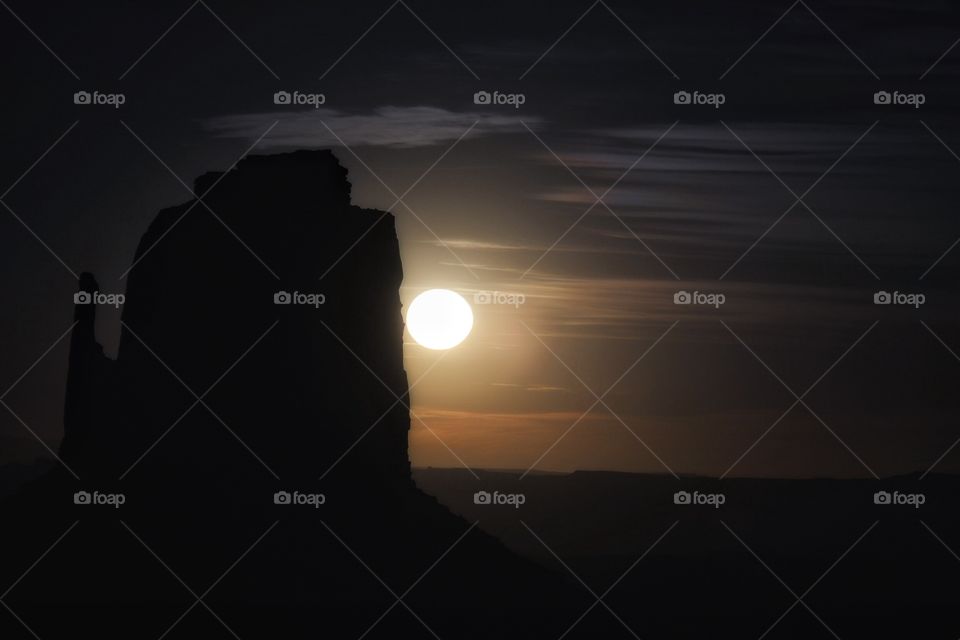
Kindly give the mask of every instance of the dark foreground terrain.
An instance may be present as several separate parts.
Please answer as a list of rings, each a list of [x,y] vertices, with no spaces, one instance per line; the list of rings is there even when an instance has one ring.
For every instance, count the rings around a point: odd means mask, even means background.
[[[794,480],[675,478],[669,476],[600,472],[530,475],[521,480],[520,473],[479,471],[479,482],[463,469],[417,469],[414,474],[419,486],[456,512],[504,541],[514,552],[535,559],[574,581],[581,591],[577,613],[589,612],[568,637],[589,637],[591,625],[619,624],[622,637],[632,637],[628,627],[641,638],[713,637],[736,638],[955,638],[960,632],[956,613],[960,598],[960,519],[957,508],[960,478],[945,475],[905,476],[880,480]],[[523,506],[474,504],[476,491],[524,495]],[[723,505],[675,504],[674,493],[723,495]],[[874,503],[877,491],[879,500],[924,502],[920,505]]]
[[[954,476],[901,477],[882,480],[726,480],[599,472],[521,475],[516,472],[477,471],[479,481],[464,469],[413,469],[415,483],[461,517],[468,538],[483,531],[502,540],[510,550],[543,566],[550,588],[529,582],[516,603],[500,601],[500,611],[458,599],[478,578],[455,547],[403,598],[406,605],[394,603],[409,585],[384,585],[363,565],[369,560],[392,566],[366,548],[363,562],[333,536],[352,516],[327,504],[304,515],[276,506],[274,523],[262,522],[269,534],[219,583],[214,575],[181,584],[175,574],[192,577],[193,569],[167,556],[167,540],[178,535],[151,521],[134,522],[126,506],[93,513],[77,508],[74,528],[7,596],[6,637],[32,637],[13,615],[19,616],[42,638],[68,637],[85,629],[109,637],[234,637],[321,637],[433,637],[428,627],[442,638],[468,637],[813,638],[953,638],[957,631],[960,526],[954,505],[960,480]],[[7,521],[4,529],[30,528],[36,537],[21,554],[8,549],[6,568],[23,569],[73,523],[64,520],[47,530]],[[353,560],[349,577],[333,585],[323,570],[305,569],[321,558]],[[675,504],[675,492],[722,495],[723,504]],[[523,505],[475,504],[475,492],[522,497]],[[876,504],[874,493],[886,491],[893,500],[922,495],[923,504]],[[224,550],[224,571],[244,549],[242,544]],[[505,581],[518,579],[510,564],[497,567]],[[133,535],[149,533],[156,558]],[[284,591],[296,579],[300,602]],[[380,524],[384,536],[398,527],[385,519]],[[363,584],[353,596],[338,589]],[[32,472],[45,473],[50,463],[38,463]],[[45,593],[42,604],[31,599],[30,594]],[[486,575],[483,588],[499,589]],[[399,517],[414,517],[418,507],[412,507]],[[421,527],[442,529],[442,519]],[[298,533],[315,531],[308,544]],[[31,472],[20,468],[16,483]],[[250,531],[251,543],[264,532]],[[450,530],[451,544],[462,532]]]

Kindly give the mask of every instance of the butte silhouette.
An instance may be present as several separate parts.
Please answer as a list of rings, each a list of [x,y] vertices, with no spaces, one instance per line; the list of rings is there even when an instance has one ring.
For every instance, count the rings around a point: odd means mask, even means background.
[[[566,585],[556,576],[511,554],[497,541],[420,491],[412,480],[406,442],[410,425],[403,357],[400,287],[403,273],[393,215],[352,206],[347,172],[329,150],[247,157],[226,173],[207,173],[195,181],[196,199],[161,211],[142,238],[129,276],[117,359],[106,358],[95,336],[95,305],[78,305],[71,343],[61,459],[79,478],[60,465],[3,504],[5,547],[23,550],[1,576],[9,585],[66,530],[70,531],[5,599],[43,639],[90,628],[107,637],[263,637],[422,637],[463,638],[556,636],[560,630],[553,614],[566,606]],[[124,494],[123,506],[73,504],[77,491]],[[314,295],[314,304],[279,304],[278,292]],[[323,504],[283,504],[294,495],[323,495]],[[98,290],[93,275],[83,274],[80,291]]]

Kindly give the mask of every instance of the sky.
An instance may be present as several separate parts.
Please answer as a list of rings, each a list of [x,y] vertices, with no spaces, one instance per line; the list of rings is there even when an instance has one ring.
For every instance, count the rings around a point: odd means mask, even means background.
[[[395,213],[404,266],[403,303],[427,288],[451,288],[474,305],[475,328],[467,342],[447,352],[430,352],[407,339],[405,351],[412,392],[411,459],[414,465],[562,471],[600,469],[674,474],[858,477],[960,469],[956,387],[960,374],[958,310],[960,129],[957,124],[960,13],[950,2],[638,3],[615,2],[351,3],[331,10],[298,2],[240,6],[208,0],[161,7],[111,2],[51,9],[11,0],[0,11],[0,40],[8,47],[0,171],[0,275],[9,313],[1,314],[0,462],[46,456],[60,438],[67,343],[77,273],[92,271],[105,291],[121,292],[138,239],[159,209],[191,198],[185,186],[199,173],[228,167],[244,154],[331,147],[348,169],[354,203]],[[119,312],[101,314],[98,336],[110,354],[117,348]],[[73,103],[77,91],[124,96],[120,106]],[[874,304],[880,291],[901,293],[922,304]],[[303,104],[275,104],[274,94],[310,95]],[[675,304],[678,292],[697,293],[696,304]]]

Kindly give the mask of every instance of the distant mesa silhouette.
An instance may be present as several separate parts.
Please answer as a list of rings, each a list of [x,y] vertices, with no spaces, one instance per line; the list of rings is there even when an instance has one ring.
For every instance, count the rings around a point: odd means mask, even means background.
[[[444,638],[503,637],[521,632],[537,637],[551,629],[548,612],[562,602],[557,577],[507,551],[500,543],[419,490],[412,479],[407,444],[410,421],[402,342],[403,324],[399,294],[403,273],[393,215],[352,205],[347,173],[331,151],[299,151],[279,155],[248,156],[227,173],[207,173],[195,181],[196,199],[161,211],[140,241],[129,276],[117,359],[108,358],[95,338],[96,305],[77,305],[71,345],[60,458],[79,478],[60,465],[4,503],[5,520],[19,524],[4,532],[6,549],[18,544],[25,564],[2,572],[7,585],[73,521],[81,521],[58,545],[54,561],[40,563],[9,597],[19,610],[34,611],[39,633],[83,626],[85,614],[139,623],[189,596],[179,579],[199,594],[216,585],[204,600],[245,637],[358,637],[409,587],[417,585],[404,599],[417,616],[399,606],[378,624],[379,631],[430,636],[427,626]],[[123,507],[74,504],[70,497],[77,491],[124,494]],[[277,292],[323,295],[310,304],[278,304]],[[209,625],[211,616],[187,616],[182,631]],[[92,274],[83,274],[78,288],[89,293],[100,289]]]

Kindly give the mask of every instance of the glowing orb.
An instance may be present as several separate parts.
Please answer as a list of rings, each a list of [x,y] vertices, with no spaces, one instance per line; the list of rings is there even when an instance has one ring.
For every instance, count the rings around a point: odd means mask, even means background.
[[[409,306],[406,317],[406,325],[411,335],[418,344],[431,350],[447,350],[459,344],[469,335],[473,325],[473,314],[470,306],[466,300],[456,292],[445,289],[431,289],[418,295]]]

